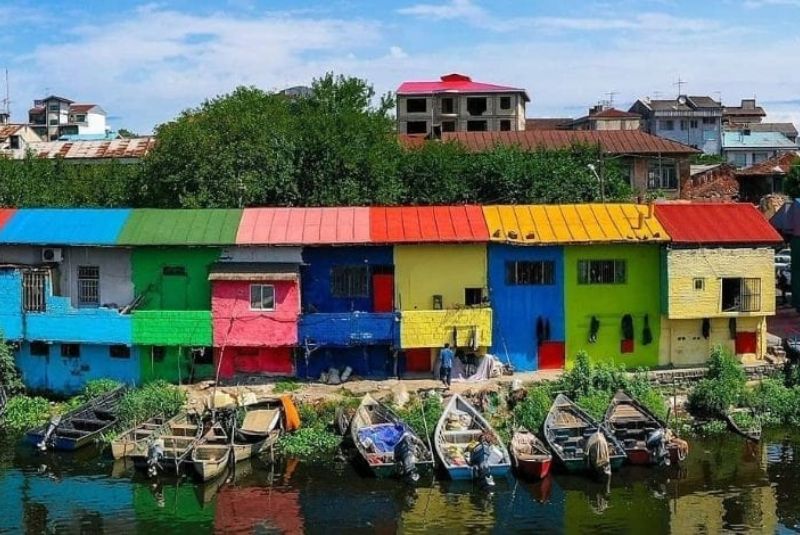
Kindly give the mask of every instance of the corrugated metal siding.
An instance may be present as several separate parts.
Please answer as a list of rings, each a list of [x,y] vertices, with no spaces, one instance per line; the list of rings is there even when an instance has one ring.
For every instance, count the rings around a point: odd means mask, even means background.
[[[255,208],[245,209],[236,237],[236,243],[240,245],[323,245],[368,243],[370,239],[369,229],[370,223],[370,209],[365,207],[327,207],[325,208]]]
[[[758,210],[753,205],[746,203],[723,204],[719,203],[709,203],[707,204],[660,204],[655,207],[655,215],[668,232],[674,243],[693,244],[727,243],[746,244],[770,244],[783,242],[781,237]]]
[[[16,209],[10,208],[0,208],[0,229],[2,229],[6,224],[13,216],[16,212]]]
[[[119,237],[118,244],[123,245],[230,245],[234,244],[242,213],[241,209],[175,209],[171,210],[153,209],[134,209],[131,214]]]
[[[123,227],[131,212],[129,209],[19,209],[0,229],[0,243],[42,245],[114,245]]]
[[[378,243],[481,242],[488,241],[489,235],[481,207],[472,205],[458,206],[383,207],[370,208],[370,237],[373,242]]]
[[[666,231],[647,206],[631,204],[573,204],[571,205],[543,205],[487,206],[483,207],[491,241],[531,245],[581,243],[646,242],[668,241],[669,237]]]

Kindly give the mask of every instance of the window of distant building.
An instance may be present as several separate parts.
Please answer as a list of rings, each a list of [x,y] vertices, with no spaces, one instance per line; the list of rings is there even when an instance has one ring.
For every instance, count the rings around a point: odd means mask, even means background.
[[[651,160],[648,164],[648,188],[652,190],[664,189],[665,190],[674,190],[678,188],[678,179],[676,165],[674,161],[670,160]]]
[[[471,121],[467,121],[467,131],[488,131],[488,126],[487,121],[483,120],[484,121],[477,121],[473,120]]]
[[[455,121],[443,121],[441,124],[441,131],[444,132],[455,132]]]
[[[129,359],[131,354],[130,347],[125,345],[110,345],[109,348],[109,355],[111,358],[124,359]]]
[[[488,108],[487,98],[483,97],[467,97],[467,109],[469,114],[473,116],[479,116],[485,114]]]
[[[408,121],[406,124],[406,134],[427,134],[427,121]]]
[[[14,135],[9,137],[9,148],[12,149],[19,149],[20,147],[20,138],[18,135]]]
[[[50,119],[49,121],[49,125],[54,126],[58,125],[59,124],[59,120],[57,119]]]
[[[703,124],[706,125],[714,125],[716,121],[715,118],[711,117],[707,117],[703,118]]]
[[[698,120],[694,119],[689,121],[690,127],[690,128],[694,129],[698,128]]]
[[[735,153],[733,156],[733,162],[734,166],[739,167],[745,167],[747,164],[747,155],[744,153]]]
[[[49,356],[50,350],[50,345],[44,342],[40,341],[34,341],[30,343],[30,354],[33,356]]]
[[[407,113],[425,113],[427,110],[427,100],[424,98],[410,98],[406,100],[406,109]]]
[[[455,113],[454,99],[451,97],[446,97],[441,99],[441,114],[451,114]]]
[[[47,273],[40,271],[24,271],[22,280],[23,290],[23,309],[27,312],[46,312],[46,303],[45,296]]]
[[[663,130],[674,130],[674,121],[672,120],[661,120],[660,123],[660,129]]]
[[[623,260],[578,260],[578,284],[624,284],[626,281],[626,262]]]
[[[57,104],[51,104],[48,106],[48,110],[51,112],[56,112],[60,111],[60,106]]]
[[[500,109],[503,110],[510,110],[511,108],[511,97],[506,96],[504,97],[500,97]]]
[[[509,120],[501,120],[500,123],[500,131],[510,131],[511,129],[511,121]]]
[[[81,123],[86,122],[86,115],[75,115],[74,120],[75,122],[79,122]]]
[[[687,130],[688,125],[688,121],[684,120],[680,120],[679,122],[680,130]]]
[[[166,351],[164,346],[151,346],[151,360],[154,362],[164,362],[165,358]]]

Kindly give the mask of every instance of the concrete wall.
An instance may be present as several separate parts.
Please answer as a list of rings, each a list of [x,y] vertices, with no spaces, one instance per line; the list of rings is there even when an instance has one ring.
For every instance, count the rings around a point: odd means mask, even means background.
[[[134,292],[131,268],[131,254],[129,249],[117,248],[68,247],[63,249],[64,259],[59,268],[61,295],[69,295],[73,306],[78,307],[78,271],[80,266],[98,266],[100,277],[100,304],[105,305],[114,305],[121,307],[131,303],[134,298]]]
[[[34,390],[46,390],[64,394],[72,394],[81,390],[89,380],[105,378],[113,379],[130,384],[138,383],[140,376],[139,354],[136,348],[131,348],[130,358],[111,358],[108,345],[84,344],[80,345],[80,358],[61,357],[61,344],[55,343],[49,346],[49,356],[35,356],[30,354],[30,343],[24,342],[16,353],[15,359],[27,388]]]
[[[467,131],[467,122],[473,120],[486,120],[488,131],[500,131],[500,120],[511,120],[511,131],[525,129],[525,102],[521,93],[517,92],[504,93],[451,94],[431,96],[397,96],[397,115],[398,133],[407,133],[407,121],[425,121],[429,132],[432,124],[440,124],[444,121],[454,121],[456,131]],[[487,98],[487,110],[481,115],[470,115],[467,106],[467,98],[480,97]],[[424,98],[426,102],[426,111],[410,113],[406,110],[408,98]],[[454,98],[454,114],[442,114],[441,98]],[[510,97],[512,106],[506,110],[500,109],[500,101],[501,97]]]
[[[489,278],[489,294],[493,312],[492,353],[501,357],[501,361],[508,358],[517,370],[530,371],[538,369],[538,341],[536,337],[536,326],[538,318],[545,318],[550,322],[551,334],[550,339],[556,341],[564,341],[564,280],[563,249],[559,247],[517,247],[490,243],[488,250]],[[555,280],[553,285],[508,285],[506,263],[514,261],[550,261],[554,262]]]
[[[671,248],[667,250],[667,288],[662,289],[667,293],[668,308],[667,313],[669,318],[676,319],[719,317],[765,316],[775,314],[775,293],[774,252],[770,247],[760,248],[707,248],[685,249]],[[761,309],[755,312],[721,312],[722,278],[761,278]],[[695,279],[703,279],[704,290],[696,290],[694,284]]]
[[[174,311],[138,310],[133,313],[133,343],[140,345],[173,346],[212,346],[212,323],[210,311]]]
[[[135,295],[144,295],[144,299],[137,309],[142,310],[210,310],[211,293],[208,278],[210,266],[219,259],[220,252],[219,248],[201,247],[143,247],[134,249],[131,257]],[[186,277],[163,275],[163,269],[168,267],[185,267]]]
[[[593,361],[615,362],[629,368],[658,365],[659,355],[660,319],[660,291],[661,283],[659,253],[659,245],[597,245],[565,247],[565,308],[566,363],[569,368],[578,351],[586,351]],[[578,260],[626,260],[626,281],[622,284],[578,284]],[[623,354],[621,350],[622,333],[621,322],[625,314],[632,315],[634,327],[634,352]],[[593,344],[589,340],[591,319],[594,315],[600,323],[597,339]],[[643,344],[644,320],[646,314],[653,339],[649,345]]]
[[[23,339],[24,335],[24,328],[22,308],[22,286],[21,273],[15,269],[0,269],[0,330],[4,339],[11,341],[17,341]]]
[[[203,379],[215,378],[216,368],[213,364],[193,364],[190,345],[174,346],[164,346],[164,359],[159,362],[153,358],[152,346],[148,345],[137,346],[140,357],[140,382],[145,383],[155,380],[163,380],[173,383],[184,384]],[[210,346],[210,328],[209,331],[209,341],[205,344],[191,344],[191,346]]]
[[[258,375],[265,376],[286,376],[294,374],[293,349],[289,347],[243,347],[232,346],[223,348],[214,348],[214,358],[215,370],[218,366],[220,378],[230,379],[237,374],[242,374],[246,376]]]
[[[232,346],[255,346],[272,347],[294,345],[298,340],[298,329],[297,324],[300,308],[298,285],[296,281],[277,281],[265,283],[274,287],[275,295],[275,311],[250,310],[250,284],[262,284],[245,281],[214,281],[212,288],[212,301],[213,337],[215,347]]]
[[[332,284],[332,270],[334,266],[345,266],[366,265],[371,267],[378,266],[393,266],[393,255],[392,248],[387,246],[377,246],[375,247],[308,247],[303,250],[303,260],[304,264],[301,271],[302,291],[302,301],[304,310],[331,313],[360,311],[365,312],[373,311],[373,303],[372,288],[370,283],[370,295],[364,297],[348,298],[334,297],[331,292]]]
[[[374,345],[378,344],[395,345],[399,342],[400,322],[399,314],[391,313],[369,313],[355,312],[353,313],[324,313],[304,314],[301,318],[299,329],[299,339],[301,346],[306,340],[327,346],[342,347],[361,345]]]
[[[440,348],[445,342],[458,347],[470,347],[473,337],[476,337],[475,345],[480,348],[488,348],[492,343],[492,309],[487,308],[473,308],[417,311],[404,311],[401,316],[401,347],[405,349],[420,348]],[[456,332],[457,338],[453,339]]]
[[[732,354],[736,354],[744,362],[752,361],[756,359],[763,359],[766,353],[766,317],[736,317],[736,333],[757,333],[757,339],[758,351],[754,353],[736,353],[735,338],[731,337],[729,318],[709,318],[710,329],[708,338],[704,338],[702,330],[703,319],[669,319],[662,316],[659,364],[683,367],[703,364],[707,361],[711,351],[718,345],[724,347]]]

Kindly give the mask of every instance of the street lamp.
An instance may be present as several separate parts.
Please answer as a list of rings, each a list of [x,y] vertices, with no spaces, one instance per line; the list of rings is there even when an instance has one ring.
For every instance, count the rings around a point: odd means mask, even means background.
[[[600,190],[601,202],[603,203],[605,202],[604,189],[604,181],[598,173],[595,165],[591,163],[587,164],[588,169],[592,172],[597,179],[600,186]]]

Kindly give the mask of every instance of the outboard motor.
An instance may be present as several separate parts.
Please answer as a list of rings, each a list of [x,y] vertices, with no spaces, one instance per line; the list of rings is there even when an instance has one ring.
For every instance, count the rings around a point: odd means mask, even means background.
[[[149,445],[147,453],[147,471],[148,477],[152,478],[156,476],[161,467],[160,462],[164,455],[164,443],[162,439],[159,439],[154,441]]]
[[[408,482],[416,483],[420,478],[416,465],[417,458],[413,441],[409,432],[405,432],[395,447],[394,452],[394,456],[399,475]]]
[[[52,440],[52,436],[60,425],[61,419],[61,415],[56,415],[51,418],[45,433],[41,441],[37,444],[37,448],[41,451],[46,451],[48,443]]]
[[[655,460],[660,464],[667,466],[671,465],[667,447],[666,446],[666,437],[663,429],[657,429],[648,435],[646,441],[646,446]]]
[[[490,488],[496,486],[492,475],[489,461],[491,454],[491,445],[486,439],[482,438],[472,451],[470,457],[470,464],[473,468],[473,472],[483,488]]]

